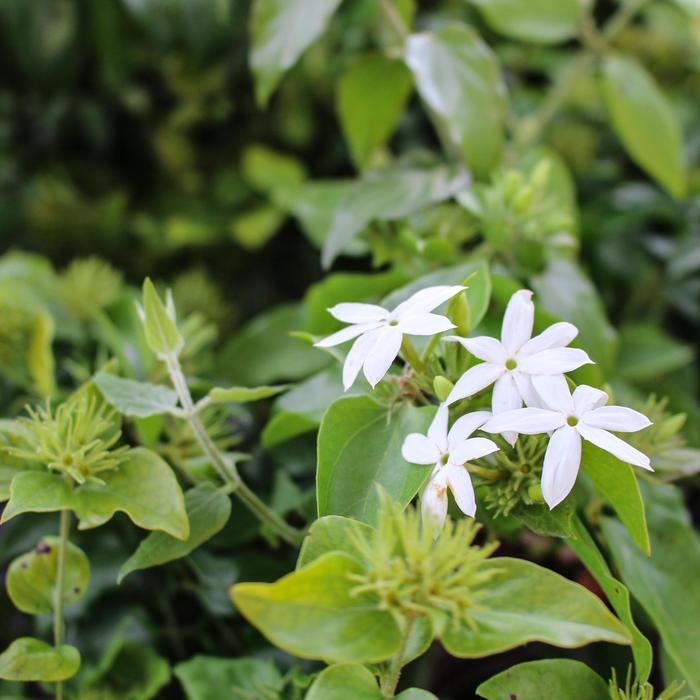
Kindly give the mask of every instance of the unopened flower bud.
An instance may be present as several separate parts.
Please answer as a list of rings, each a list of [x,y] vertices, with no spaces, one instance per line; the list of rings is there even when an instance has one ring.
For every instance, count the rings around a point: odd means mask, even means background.
[[[446,400],[453,388],[454,384],[445,377],[441,375],[439,375],[434,378],[433,385],[434,392],[437,398],[442,402]]]

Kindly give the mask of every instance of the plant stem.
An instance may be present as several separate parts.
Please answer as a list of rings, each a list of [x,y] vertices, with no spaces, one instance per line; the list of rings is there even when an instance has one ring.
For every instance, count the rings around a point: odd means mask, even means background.
[[[237,469],[218,448],[209,435],[201,421],[197,409],[194,404],[178,358],[174,354],[170,354],[165,361],[173,385],[178,395],[183,410],[182,414],[204,454],[210,459],[213,466],[227,487],[227,491],[237,496],[261,522],[269,527],[288,543],[297,546],[303,541],[305,533],[289,524],[281,517],[267,506],[243,481]]]
[[[408,642],[416,617],[412,615],[406,618],[399,650],[396,655],[392,658],[387,674],[382,679],[380,685],[380,689],[384,698],[393,698],[400,679],[401,674],[404,664],[404,658]]]
[[[425,374],[425,367],[415,348],[409,339],[405,335],[402,340],[401,349],[401,353],[406,361],[414,370],[418,374]]]
[[[70,510],[62,510],[60,514],[59,539],[59,546],[57,554],[57,564],[54,607],[54,643],[56,647],[62,646],[64,641],[64,612],[63,608],[65,577],[65,571],[66,553],[70,528]],[[57,682],[55,688],[55,694],[56,700],[63,700],[63,682]]]

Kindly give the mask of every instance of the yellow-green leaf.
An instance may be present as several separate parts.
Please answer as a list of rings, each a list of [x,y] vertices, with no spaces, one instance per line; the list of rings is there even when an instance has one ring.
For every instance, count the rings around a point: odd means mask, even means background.
[[[15,640],[0,656],[0,679],[11,681],[27,682],[32,681],[55,682],[66,680],[76,674],[80,666],[80,653],[72,646],[64,645],[57,648],[37,639],[26,637]]]

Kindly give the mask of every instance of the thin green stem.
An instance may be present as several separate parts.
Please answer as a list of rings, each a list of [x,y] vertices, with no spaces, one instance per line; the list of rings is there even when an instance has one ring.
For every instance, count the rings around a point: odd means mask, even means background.
[[[417,374],[425,374],[425,366],[412,343],[405,335],[402,340],[401,349],[401,353],[406,362],[412,367]]]
[[[386,698],[393,698],[401,676],[401,673],[405,663],[404,659],[409,638],[416,618],[413,614],[406,618],[399,649],[397,653],[391,660],[387,674],[381,679],[380,688],[382,695]]]
[[[198,409],[194,404],[177,356],[171,353],[166,360],[167,369],[182,406],[182,417],[186,420],[202,451],[209,459],[226,486],[227,491],[238,497],[260,521],[269,527],[288,543],[298,546],[303,540],[305,533],[289,524],[281,517],[267,506],[243,481],[234,464],[229,461],[216,445],[209,435],[198,414]]]
[[[64,597],[66,552],[68,543],[70,527],[70,516],[71,514],[69,510],[62,510],[60,514],[59,537],[59,542],[57,556],[57,564],[54,606],[54,643],[56,647],[62,646],[64,642],[64,607],[63,603]],[[63,700],[63,682],[57,682],[55,688],[55,694],[56,700]]]

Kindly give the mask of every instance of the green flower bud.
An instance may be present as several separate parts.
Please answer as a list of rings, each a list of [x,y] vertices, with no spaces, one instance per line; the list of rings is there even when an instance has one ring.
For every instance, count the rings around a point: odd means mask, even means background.
[[[533,483],[528,487],[527,494],[529,499],[534,503],[543,503],[544,501],[541,485],[538,483]]]
[[[452,382],[442,375],[439,375],[434,378],[433,387],[435,395],[441,402],[445,401],[452,390],[454,386]]]
[[[175,316],[175,309],[171,293],[167,294],[166,305],[163,304],[151,280],[147,277],[143,286],[143,307],[139,312],[143,322],[147,342],[152,351],[161,358],[166,357],[171,354],[178,355],[184,345],[184,341],[177,328]]]

